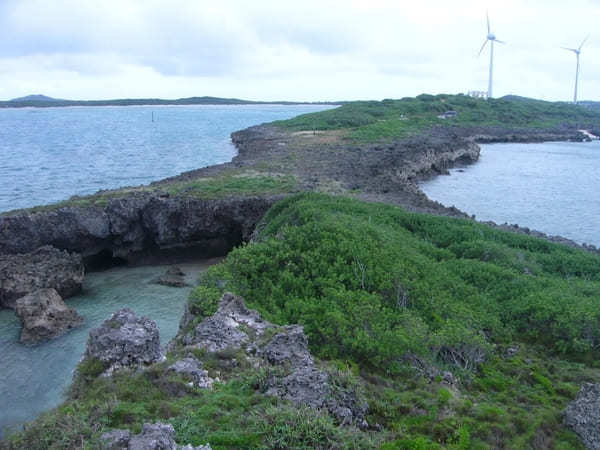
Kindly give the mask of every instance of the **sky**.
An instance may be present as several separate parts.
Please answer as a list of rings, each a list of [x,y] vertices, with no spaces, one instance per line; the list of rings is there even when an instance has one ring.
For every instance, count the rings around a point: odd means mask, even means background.
[[[486,10],[490,17],[493,33],[507,44],[494,46],[494,97],[512,94],[551,100],[572,100],[576,65],[576,56],[560,47],[577,47],[589,33],[589,38],[582,50],[579,99],[600,100],[600,33],[594,34],[600,15],[600,0],[411,0],[273,0],[0,0],[0,100],[38,93],[66,99],[156,98],[178,98],[194,96],[233,97],[254,100],[324,101],[397,98],[425,93],[456,93],[488,89],[489,46],[477,57],[487,33]]]

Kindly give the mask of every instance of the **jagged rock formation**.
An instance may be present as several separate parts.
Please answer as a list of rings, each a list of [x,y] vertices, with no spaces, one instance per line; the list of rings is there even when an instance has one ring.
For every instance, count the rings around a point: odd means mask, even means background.
[[[27,344],[34,344],[60,336],[72,328],[82,325],[84,320],[75,310],[67,307],[58,293],[55,289],[40,289],[21,298],[16,301],[16,313],[19,317],[23,326],[20,337],[21,342]]]
[[[247,309],[242,298],[226,292],[220,302],[218,310],[214,315],[202,321],[195,329],[191,335],[189,334],[184,337],[184,343],[193,347],[205,349],[210,352],[222,351],[228,348],[239,349],[244,344],[249,343],[250,337],[247,332],[242,330],[241,326],[247,327],[260,335],[267,328],[274,327],[268,322],[263,320],[256,311]]]
[[[94,359],[101,361],[105,367],[104,375],[109,375],[116,370],[127,368],[143,367],[164,360],[164,355],[160,346],[159,331],[155,322],[145,317],[139,317],[127,307],[116,312],[98,328],[92,329],[90,332],[83,360]]]
[[[9,255],[0,255],[0,307],[14,308],[16,300],[37,290],[45,288],[54,288],[62,298],[67,298],[80,292],[84,274],[84,269],[80,255],[59,250],[51,246],[43,246],[29,253]]]
[[[576,433],[587,448],[593,450],[600,450],[600,383],[584,383],[576,398],[567,407],[565,411],[564,422],[569,427]]]
[[[221,299],[218,310],[213,316],[206,318],[189,332],[180,332],[178,339],[187,348],[202,349],[210,353],[223,352],[227,350],[240,350],[254,367],[268,367],[270,372],[265,391],[267,395],[276,396],[299,405],[328,410],[340,423],[348,425],[353,424],[365,429],[368,425],[365,419],[367,408],[367,404],[358,391],[356,386],[341,388],[333,383],[332,374],[325,369],[318,366],[308,347],[308,341],[302,327],[298,325],[279,327],[263,319],[258,312],[247,308],[242,298],[230,293],[225,293]]]
[[[128,430],[115,430],[102,434],[101,439],[101,449],[104,450],[211,450],[210,444],[194,447],[191,445],[180,446],[175,443],[175,431],[172,425],[158,422],[153,424],[145,423],[140,434],[134,435]]]
[[[191,386],[202,388],[210,388],[214,381],[208,376],[208,372],[202,368],[202,362],[191,356],[188,357],[177,361],[175,363],[168,367],[167,371],[175,373],[188,380]]]
[[[155,280],[154,279],[154,283],[172,287],[184,287],[189,285],[185,281],[185,274],[178,266],[174,266],[169,268],[166,272]]]
[[[0,255],[30,252],[43,245],[52,245],[58,248],[82,254],[88,266],[102,265],[104,259],[116,258],[130,262],[159,260],[184,252],[202,254],[209,256],[222,255],[251,235],[255,225],[274,201],[282,197],[257,197],[209,200],[192,197],[174,197],[160,192],[126,193],[122,197],[110,199],[105,206],[70,206],[38,212],[24,211],[0,216]]]

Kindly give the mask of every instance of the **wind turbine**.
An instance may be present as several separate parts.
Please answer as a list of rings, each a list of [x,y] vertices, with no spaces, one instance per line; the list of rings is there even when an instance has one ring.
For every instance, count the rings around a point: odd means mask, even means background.
[[[490,42],[490,62],[489,73],[488,92],[487,94],[488,98],[492,98],[493,76],[493,67],[494,47],[494,43],[498,43],[505,44],[505,42],[497,39],[494,33],[491,32],[490,22],[489,18],[489,14],[486,14],[487,20],[487,29],[488,33],[479,53],[478,56],[480,56],[484,49],[487,43]]]
[[[582,42],[580,46],[577,49],[571,48],[562,47],[563,49],[574,52],[576,56],[577,61],[576,72],[575,83],[574,98],[574,102],[576,105],[577,101],[578,87],[578,82],[580,63],[580,58],[581,50],[583,46],[589,37],[589,34]]]

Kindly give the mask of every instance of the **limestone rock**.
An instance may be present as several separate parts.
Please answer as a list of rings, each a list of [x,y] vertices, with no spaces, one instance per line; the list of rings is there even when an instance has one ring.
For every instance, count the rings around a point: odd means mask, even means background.
[[[262,355],[269,363],[274,365],[289,364],[296,367],[299,366],[310,365],[314,363],[313,358],[308,348],[308,340],[303,330],[303,327],[298,325],[285,326],[282,332],[275,335],[262,350]]]
[[[107,375],[120,368],[145,366],[165,359],[160,346],[159,331],[155,322],[145,317],[139,317],[127,307],[116,312],[98,328],[92,329],[88,339],[84,359],[96,358],[103,362],[108,367],[105,373]]]
[[[202,368],[202,363],[197,359],[193,357],[188,357],[181,360],[176,361],[173,365],[169,366],[168,370],[182,376],[187,379],[195,386],[201,388],[211,388],[213,381],[208,375],[208,372]]]
[[[157,422],[153,424],[145,423],[140,434],[134,435],[128,430],[115,430],[105,433],[101,437],[101,449],[104,450],[212,450],[209,444],[196,447],[191,445],[181,446],[177,445],[175,441],[175,430],[171,424]]]
[[[67,298],[80,292],[84,274],[84,267],[80,256],[78,255],[59,250],[51,246],[43,246],[30,253],[10,255],[0,255],[0,307],[14,308],[16,300],[39,289],[48,288],[54,288],[62,298]]]
[[[163,275],[154,280],[154,283],[163,285],[171,287],[184,287],[189,285],[185,281],[185,274],[178,266],[173,266],[168,269]]]
[[[19,317],[23,326],[20,337],[21,342],[27,344],[34,344],[60,336],[72,328],[82,325],[84,320],[75,310],[67,307],[60,296],[55,289],[40,289],[21,298],[16,301],[16,313]]]
[[[104,433],[100,436],[102,450],[128,450],[129,442],[131,438],[131,432],[128,430],[112,430],[112,431]]]
[[[568,404],[565,411],[564,422],[569,427],[575,432],[587,448],[593,450],[600,450],[600,383],[584,383],[575,400]]]
[[[262,319],[258,312],[250,310],[246,307],[242,298],[230,293],[225,293],[220,302],[217,312],[212,316],[206,319],[199,324],[194,331],[194,336],[187,342],[198,348],[203,348],[211,352],[215,352],[224,350],[228,348],[239,349],[245,344],[249,343],[250,339],[248,333],[240,328],[242,326],[257,335],[262,334],[265,329],[274,326]]]

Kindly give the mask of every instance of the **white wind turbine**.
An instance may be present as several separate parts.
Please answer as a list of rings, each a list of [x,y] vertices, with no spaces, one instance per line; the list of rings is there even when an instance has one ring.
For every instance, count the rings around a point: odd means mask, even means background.
[[[577,103],[578,87],[578,81],[580,65],[580,58],[581,50],[583,46],[589,37],[589,34],[582,42],[580,46],[577,49],[571,48],[562,47],[563,49],[574,52],[576,56],[577,63],[576,68],[575,86],[574,95],[574,103]]]
[[[505,42],[501,41],[496,38],[495,34],[491,32],[489,17],[489,14],[486,14],[487,18],[487,27],[488,33],[479,53],[478,56],[480,56],[489,40],[490,44],[490,64],[489,71],[488,94],[487,92],[488,98],[492,98],[493,76],[493,67],[494,47],[494,43],[498,43],[505,44]]]

